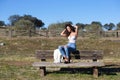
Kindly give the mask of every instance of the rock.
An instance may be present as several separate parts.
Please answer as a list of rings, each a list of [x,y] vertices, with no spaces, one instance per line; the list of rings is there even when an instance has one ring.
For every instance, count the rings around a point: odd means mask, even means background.
[[[0,43],[0,46],[4,46],[6,44],[4,43]]]

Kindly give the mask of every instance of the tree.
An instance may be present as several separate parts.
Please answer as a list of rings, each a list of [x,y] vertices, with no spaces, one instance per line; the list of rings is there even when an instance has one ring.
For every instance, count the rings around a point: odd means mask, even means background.
[[[109,30],[112,30],[115,26],[115,24],[114,23],[110,23],[109,26],[110,27]]]
[[[72,25],[73,24],[72,21],[67,21],[62,23],[65,25],[66,24],[71,24]]]
[[[101,27],[102,26],[101,22],[94,21],[90,24],[95,24],[100,26]]]
[[[15,23],[15,29],[18,30],[31,30],[32,29],[33,31],[34,27],[33,28],[34,25],[31,21],[22,19],[21,19],[19,21]]]
[[[99,22],[93,21],[91,24],[92,30],[95,31],[101,31],[102,29],[102,24]]]
[[[10,25],[13,26],[14,26],[15,23],[21,19],[21,16],[17,15],[13,15],[9,17],[8,20],[10,21]]]
[[[110,24],[105,24],[103,27],[108,30],[111,30],[115,27],[114,23],[108,23]]]
[[[32,21],[31,22],[35,25],[32,27],[37,28],[35,27],[39,28],[44,26],[44,22],[43,24],[42,20],[38,19],[35,17],[33,17],[30,15],[18,16],[20,15],[13,15],[8,18],[8,19],[10,22],[12,26],[14,26],[16,22],[17,22],[22,19],[23,21],[23,19],[26,20]]]
[[[33,17],[30,15],[25,15],[21,18],[25,20],[29,20],[35,25],[33,26],[39,28],[45,25],[44,24],[42,21],[42,20],[35,18],[37,17]]]
[[[83,31],[85,27],[85,25],[83,23],[77,23],[76,25],[82,29]]]
[[[67,21],[65,22],[61,22],[60,24],[60,22],[52,24],[51,23],[48,27],[49,30],[63,30],[65,28],[65,24],[72,24],[72,22],[71,21]]]
[[[50,24],[48,27],[49,30],[59,30],[64,29],[64,26],[66,26],[62,23],[52,23],[54,24]]]
[[[85,25],[85,29],[88,31],[101,31],[102,29],[102,24],[99,22],[94,21],[92,22],[90,23],[92,24],[87,24]]]
[[[0,26],[4,26],[5,25],[4,21],[0,21]]]
[[[109,28],[109,24],[106,23],[106,25],[105,23],[103,27],[108,30]]]
[[[118,30],[120,30],[120,21],[117,25]]]

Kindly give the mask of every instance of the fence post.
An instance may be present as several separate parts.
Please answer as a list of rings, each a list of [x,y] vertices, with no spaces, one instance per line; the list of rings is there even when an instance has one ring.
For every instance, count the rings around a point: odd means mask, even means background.
[[[12,30],[10,28],[8,35],[11,39],[12,36]]]
[[[28,30],[29,37],[32,37],[31,33],[31,29]]]
[[[81,33],[82,35],[80,36],[85,37],[84,35],[84,31],[81,31]]]
[[[119,32],[117,30],[116,32],[116,36],[118,39],[119,36]]]
[[[49,31],[47,29],[46,31],[46,37],[50,37],[48,35]]]
[[[103,31],[99,31],[99,37],[103,37]]]

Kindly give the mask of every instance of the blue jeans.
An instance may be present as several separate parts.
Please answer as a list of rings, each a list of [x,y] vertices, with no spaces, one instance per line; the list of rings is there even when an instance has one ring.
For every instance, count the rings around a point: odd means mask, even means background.
[[[76,50],[76,44],[74,43],[68,43],[67,45],[63,46],[59,46],[58,48],[60,51],[63,57],[65,57],[69,58],[71,52],[72,52]]]

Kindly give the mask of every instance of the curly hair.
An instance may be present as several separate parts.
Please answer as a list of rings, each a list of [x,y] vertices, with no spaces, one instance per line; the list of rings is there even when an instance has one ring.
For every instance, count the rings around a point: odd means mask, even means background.
[[[67,29],[68,25],[72,31],[75,32],[75,27],[74,27],[70,24],[66,24],[65,26],[66,32],[65,30],[65,35],[66,33],[68,37],[69,36],[71,32],[70,33]]]
[[[70,24],[66,24],[65,27],[66,30],[68,26],[69,26],[72,31],[75,32],[75,27],[74,27]]]

